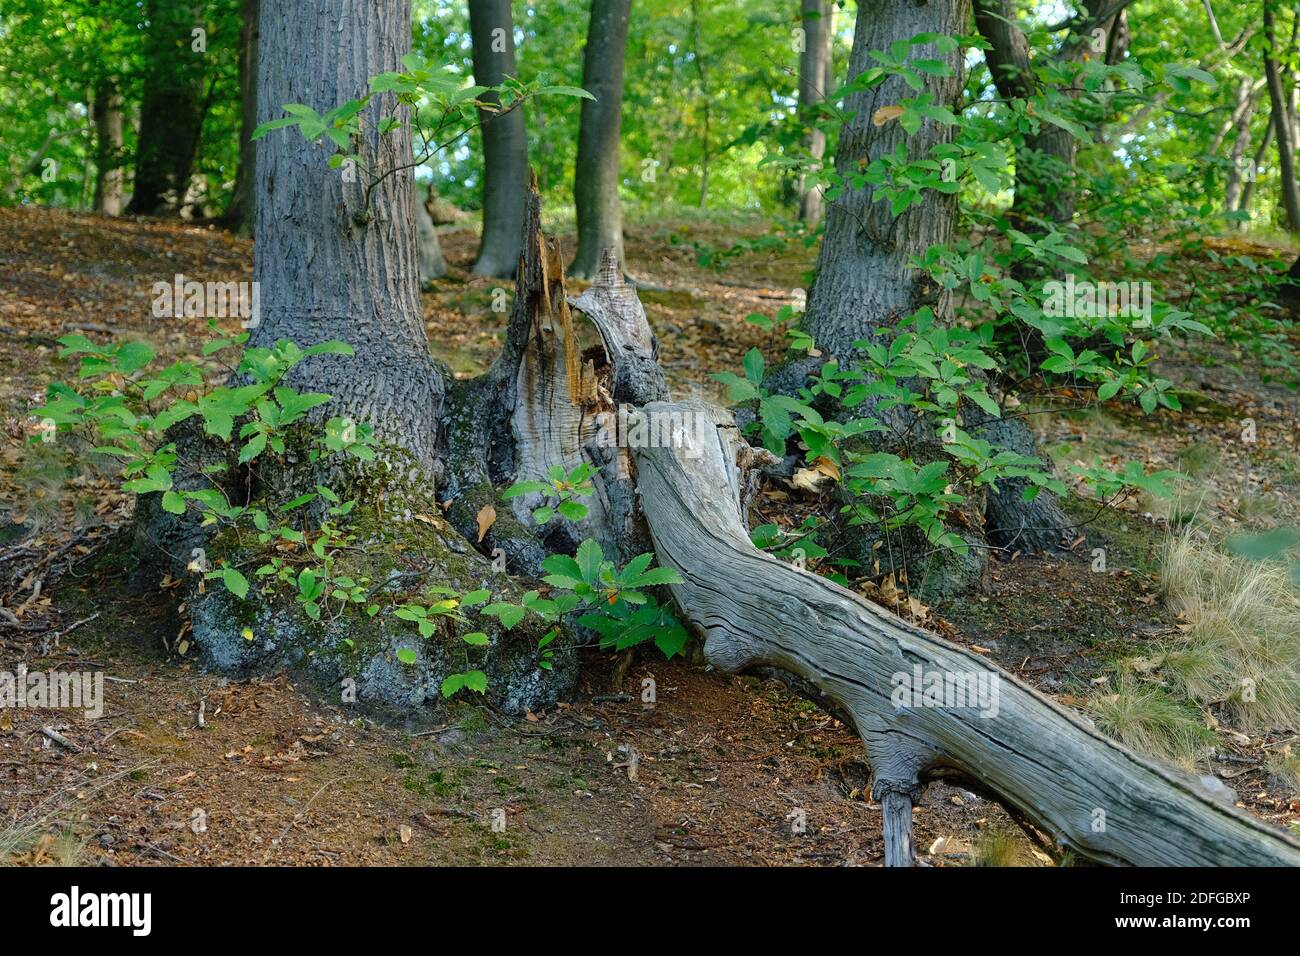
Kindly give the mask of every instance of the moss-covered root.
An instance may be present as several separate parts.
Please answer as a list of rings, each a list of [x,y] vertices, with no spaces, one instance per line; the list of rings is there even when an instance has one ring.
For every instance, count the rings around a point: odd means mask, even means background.
[[[229,676],[244,677],[286,669],[303,673],[319,683],[335,687],[346,705],[406,711],[439,703],[443,681],[451,674],[482,670],[487,680],[486,698],[492,705],[512,715],[543,708],[571,694],[577,678],[577,654],[567,632],[549,644],[551,669],[542,669],[538,642],[550,628],[531,615],[510,630],[472,608],[462,609],[464,621],[442,616],[433,636],[422,638],[415,624],[396,617],[393,610],[404,603],[430,605],[448,595],[426,593],[430,587],[449,588],[460,594],[479,589],[490,589],[493,601],[518,602],[520,589],[454,534],[419,523],[388,522],[337,555],[335,573],[370,581],[368,602],[343,607],[336,601],[328,603],[319,621],[310,620],[289,586],[263,587],[252,572],[266,556],[239,550],[228,538],[213,541],[213,557],[244,568],[253,582],[245,599],[236,597],[217,581],[208,581],[202,594],[195,581],[187,599],[196,644],[204,665]],[[470,646],[461,635],[480,631],[488,636],[487,646]],[[374,617],[365,613],[368,603],[380,606]]]

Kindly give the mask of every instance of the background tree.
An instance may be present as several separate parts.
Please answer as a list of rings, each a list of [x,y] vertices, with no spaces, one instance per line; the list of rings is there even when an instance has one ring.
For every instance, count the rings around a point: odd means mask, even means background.
[[[186,199],[204,120],[212,101],[210,87],[204,87],[207,74],[207,27],[201,4],[158,2],[148,7],[147,61],[140,112],[140,124],[135,157],[133,195],[127,211],[134,214],[152,215],[167,211],[178,212]]]
[[[504,277],[513,275],[517,267],[528,177],[527,136],[522,106],[501,113],[481,112],[481,135],[483,150],[482,204],[483,226],[479,249],[473,271],[484,275]],[[484,87],[498,86],[505,78],[517,76],[514,30],[509,0],[469,0],[475,82]]]
[[[806,129],[805,147],[813,160],[820,161],[825,154],[826,134],[814,120],[813,107],[827,96],[830,91],[833,14],[834,6],[830,0],[803,0],[801,16],[802,42],[799,65],[799,112]],[[822,216],[822,194],[818,188],[805,188],[801,178],[799,219],[812,226],[819,224]]]
[[[604,248],[613,249],[621,268],[624,262],[621,200],[619,193],[624,64],[631,0],[592,0],[588,36],[584,54],[582,86],[596,98],[582,102],[574,178],[574,199],[577,218],[578,248],[569,273],[586,279],[596,273]]]
[[[122,167],[124,142],[123,125],[123,101],[116,84],[106,77],[96,86],[92,105],[96,135],[96,151],[95,156],[96,176],[93,206],[95,212],[107,215],[119,215],[123,208],[123,188],[124,176]]]
[[[254,220],[253,210],[256,197],[256,145],[250,136],[257,125],[258,103],[258,88],[257,84],[260,0],[244,0],[242,8],[238,70],[239,80],[240,123],[238,168],[232,197],[224,217],[226,224],[242,234],[251,234]]]

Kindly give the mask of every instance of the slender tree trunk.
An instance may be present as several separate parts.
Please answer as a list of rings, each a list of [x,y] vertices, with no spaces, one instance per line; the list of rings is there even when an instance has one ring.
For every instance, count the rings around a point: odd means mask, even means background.
[[[1253,177],[1255,166],[1247,166],[1251,135],[1250,125],[1254,115],[1254,97],[1249,94],[1249,82],[1243,79],[1241,88],[1247,91],[1245,96],[1247,108],[1241,111],[1235,126],[1235,136],[1229,158],[1230,163],[1225,188],[1225,213],[1231,214],[1238,210],[1242,195],[1244,182]]]
[[[149,9],[148,63],[145,74],[140,126],[135,161],[134,192],[127,212],[144,216],[178,211],[186,195],[205,113],[204,81],[207,53],[193,49],[197,42],[192,31],[204,27],[202,7],[189,3],[154,2]]]
[[[256,145],[250,137],[258,122],[257,85],[260,0],[244,0],[243,6],[239,68],[241,107],[240,153],[233,197],[224,217],[227,226],[244,235],[251,234],[253,228],[256,173]]]
[[[419,263],[419,277],[421,288],[427,288],[432,281],[447,274],[447,266],[436,230],[435,199],[431,188],[425,196],[421,196],[417,187],[414,205],[414,213]]]
[[[815,125],[815,105],[823,100],[830,91],[827,79],[830,73],[830,61],[832,30],[831,20],[833,5],[826,0],[803,0],[802,11],[803,48],[800,55],[799,96],[800,117],[805,129],[805,147],[815,162],[820,162],[824,155],[826,143],[825,132]],[[800,191],[800,220],[810,226],[819,225],[823,212],[822,192],[817,187],[806,187],[801,176]]]
[[[1274,133],[1274,126],[1270,116],[1270,120],[1266,125],[1259,145],[1255,151],[1251,168],[1251,173],[1246,179],[1237,209],[1249,215],[1253,194],[1257,180],[1259,168],[1271,144]],[[1247,227],[1249,220],[1242,219],[1237,224],[1237,228],[1242,231]]]
[[[603,249],[613,249],[621,269],[624,265],[621,203],[619,193],[620,169],[620,143],[624,64],[631,0],[592,0],[589,29],[584,58],[583,85],[596,99],[582,101],[574,184],[578,237],[578,248],[570,274],[589,279],[599,269]]]
[[[699,82],[702,111],[701,148],[701,170],[700,185],[697,205],[702,209],[706,206],[709,186],[710,164],[711,110],[711,94],[701,46],[701,12],[699,0],[691,0],[691,47]]]
[[[96,138],[96,174],[93,207],[95,212],[112,216],[121,215],[123,202],[123,171],[122,166],[123,128],[122,99],[113,81],[104,80],[95,89],[93,107]]]
[[[1276,41],[1273,0],[1265,0],[1264,9],[1265,48],[1264,57],[1264,68],[1272,106],[1272,118],[1278,151],[1282,198],[1287,218],[1287,229],[1300,233],[1300,184],[1296,177],[1296,138],[1290,110],[1290,91],[1284,87],[1283,73],[1276,58]]]
[[[480,113],[484,158],[484,176],[482,193],[483,225],[481,240],[474,272],[485,275],[501,277],[512,276],[517,270],[528,181],[527,138],[523,106],[502,114]],[[470,0],[469,7],[474,81],[481,86],[497,86],[506,77],[517,73],[510,0]]]
[[[261,316],[248,344],[268,347],[283,337],[305,346],[336,338],[354,347],[355,357],[320,356],[295,367],[289,385],[333,395],[327,413],[373,424],[390,460],[404,457],[425,482],[440,472],[438,435],[444,388],[430,355],[418,296],[412,172],[408,169],[387,177],[373,192],[368,209],[361,208],[366,184],[348,170],[328,167],[329,151],[290,130],[277,130],[261,141],[258,158],[254,277],[261,287]],[[304,103],[321,112],[364,94],[373,75],[402,69],[401,59],[410,49],[410,0],[287,0],[262,5],[260,23],[259,120],[280,117],[282,103]],[[368,165],[381,170],[412,162],[412,147],[408,123],[381,138],[377,131],[381,115],[393,115],[394,98],[382,95],[362,114]]]

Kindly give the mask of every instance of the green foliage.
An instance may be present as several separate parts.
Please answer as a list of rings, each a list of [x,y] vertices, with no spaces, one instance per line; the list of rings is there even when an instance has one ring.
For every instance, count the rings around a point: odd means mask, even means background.
[[[482,612],[497,617],[507,629],[516,625],[529,613],[556,624],[566,615],[579,611],[577,622],[596,631],[601,636],[601,647],[622,650],[651,640],[669,658],[683,651],[689,635],[667,606],[662,606],[647,589],[682,582],[675,569],[650,567],[654,556],[648,552],[634,557],[621,569],[611,560],[606,559],[598,542],[589,538],[580,542],[575,555],[555,554],[543,560],[544,581],[551,589],[551,596],[542,598],[539,591],[526,592],[520,604],[499,603],[486,606]],[[544,523],[567,504],[582,507],[581,518],[587,509],[573,498],[591,493],[592,468],[585,463],[567,473],[559,466],[552,467],[549,482],[518,482],[503,493],[505,499],[536,491],[560,500],[556,506],[544,505],[532,512],[538,523]],[[539,641],[540,666],[549,670],[553,653],[548,647],[557,633],[553,629]]]
[[[577,87],[526,84],[508,76],[502,84],[492,87],[466,84],[462,78],[449,72],[449,65],[432,63],[419,53],[407,53],[402,59],[405,71],[381,73],[371,78],[369,94],[338,105],[322,115],[306,104],[284,104],[286,116],[262,123],[251,133],[254,141],[275,130],[296,127],[306,141],[333,146],[328,165],[337,170],[349,165],[361,175],[366,186],[366,206],[379,183],[397,172],[423,165],[480,124],[479,115],[499,115],[520,107],[530,97],[557,95],[594,99],[590,93]],[[390,93],[397,104],[410,110],[412,128],[419,148],[412,162],[385,166],[374,166],[369,157],[380,152],[363,136],[363,115],[374,100]],[[381,137],[397,130],[403,125],[397,111],[385,114],[381,112],[375,124]]]
[[[249,535],[272,554],[253,574],[263,588],[287,588],[310,619],[334,618],[346,608],[367,604],[367,582],[336,573],[336,555],[353,540],[339,525],[355,507],[324,485],[285,502],[233,502],[216,482],[204,487],[176,487],[179,477],[214,477],[229,470],[231,464],[207,465],[181,459],[167,429],[197,417],[204,434],[237,448],[235,467],[247,471],[250,484],[256,484],[256,470],[269,461],[277,469],[291,439],[302,440],[310,462],[338,456],[373,460],[373,427],[337,417],[309,423],[310,412],[330,402],[328,394],[299,392],[281,382],[296,364],[316,355],[353,355],[351,347],[335,340],[304,348],[283,339],[270,348],[245,348],[234,372],[243,385],[206,387],[199,365],[183,360],[159,367],[153,347],[136,341],[102,345],[76,334],[61,337],[61,357],[80,357],[76,383],[54,382],[48,387],[46,401],[35,413],[82,441],[95,453],[118,460],[122,489],[137,495],[161,493],[161,508],[177,516],[195,508],[205,526],[215,524]],[[219,567],[208,567],[205,557],[197,556],[190,569],[220,583],[235,597],[246,600],[251,586],[247,573],[223,560]],[[207,356],[246,343],[245,333],[231,338],[215,338],[203,349]],[[307,505],[315,503],[318,518],[309,522]],[[366,612],[373,615],[379,607],[369,604]]]
[[[517,482],[503,492],[503,499],[508,500],[527,494],[541,494],[547,503],[532,510],[532,515],[537,524],[546,524],[557,516],[570,521],[579,521],[587,516],[589,508],[578,499],[592,493],[593,487],[591,481],[596,469],[584,462],[567,472],[561,465],[554,465],[549,468],[547,481],[528,480]]]

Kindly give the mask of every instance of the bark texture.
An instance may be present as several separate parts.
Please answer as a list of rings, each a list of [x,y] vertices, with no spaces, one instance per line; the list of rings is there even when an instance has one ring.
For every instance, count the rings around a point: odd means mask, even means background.
[[[891,215],[888,204],[877,202],[876,190],[869,184],[862,189],[848,190],[828,210],[815,283],[808,298],[804,326],[822,351],[841,358],[852,355],[854,340],[888,338],[899,320],[928,304],[940,318],[951,310],[948,296],[925,275],[910,267],[909,258],[952,239],[956,197],[927,190],[924,201],[896,217]],[[879,109],[915,95],[899,77],[891,77],[873,89],[854,92],[844,106],[854,117],[842,130],[836,157],[836,170],[846,178],[867,164],[903,145],[914,159],[927,156],[933,146],[951,141],[952,128],[927,119],[916,134],[910,137],[896,120],[877,126],[873,119]],[[869,52],[888,48],[892,42],[928,32],[957,36],[965,29],[969,8],[965,0],[933,0],[912,4],[887,3],[882,0],[863,0],[859,7],[848,75],[855,76],[872,66]],[[939,54],[931,44],[914,48],[916,57],[944,60],[954,71],[953,77],[926,77],[926,89],[938,104],[953,105],[961,88],[962,59],[959,53]]]
[[[599,268],[604,250],[612,249],[620,266],[624,263],[621,201],[619,196],[621,123],[624,66],[631,0],[592,0],[588,36],[584,55],[583,86],[596,100],[582,100],[574,183],[578,246],[570,275],[589,279]]]
[[[369,208],[362,209],[365,187],[361,176],[328,167],[329,152],[288,129],[271,132],[258,152],[254,276],[261,289],[261,318],[249,341],[252,346],[268,346],[285,337],[305,346],[336,338],[353,346],[356,357],[320,356],[298,365],[288,382],[296,388],[332,394],[326,413],[372,423],[383,440],[405,450],[420,473],[433,480],[441,471],[438,442],[444,387],[429,352],[417,290],[418,265],[415,241],[413,177],[409,168],[386,178],[372,193]],[[402,69],[400,59],[410,48],[410,0],[375,0],[363,6],[340,0],[296,0],[261,7],[260,122],[278,117],[283,103],[304,103],[322,112],[366,92],[371,75]],[[364,148],[371,168],[386,169],[411,163],[411,139],[407,124],[381,138],[377,133],[380,117],[394,112],[394,98],[382,95],[363,113]],[[305,70],[303,64],[332,64],[331,69]]]
[[[482,192],[483,223],[481,241],[473,271],[487,276],[512,277],[517,269],[529,177],[527,158],[527,138],[523,106],[519,106],[504,113],[480,112],[484,160]],[[481,86],[498,86],[505,77],[517,74],[510,0],[470,0],[469,5],[474,81]]]

